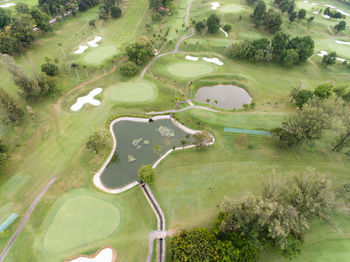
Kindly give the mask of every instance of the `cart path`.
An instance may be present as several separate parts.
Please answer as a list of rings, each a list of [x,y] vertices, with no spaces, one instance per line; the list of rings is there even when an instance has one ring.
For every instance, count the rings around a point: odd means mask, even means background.
[[[57,177],[53,177],[37,196],[31,204],[26,213],[24,217],[16,231],[0,255],[0,262],[2,262],[4,259],[9,250],[18,236],[21,232],[24,227],[24,226],[32,213],[34,209],[42,197],[51,186],[57,179]]]
[[[176,45],[174,50],[170,52],[164,53],[154,57],[153,58],[146,66],[142,71],[141,74],[141,78],[144,78],[144,76],[147,71],[155,61],[159,59],[161,57],[173,54],[180,53],[184,53],[181,51],[179,51],[179,48],[182,42],[187,39],[195,35],[195,31],[193,27],[190,27],[191,34],[186,36],[181,37],[178,41]],[[188,28],[189,26],[189,18],[191,6],[192,1],[190,0],[188,3],[186,11],[185,22],[185,24]]]

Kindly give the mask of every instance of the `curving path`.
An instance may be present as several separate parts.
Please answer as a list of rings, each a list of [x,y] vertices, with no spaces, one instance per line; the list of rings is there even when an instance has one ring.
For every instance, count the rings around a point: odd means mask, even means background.
[[[18,236],[21,232],[25,224],[29,218],[34,209],[40,200],[41,198],[51,186],[57,179],[57,177],[53,177],[37,196],[31,204],[26,213],[24,217],[16,231],[0,255],[0,262],[2,262],[4,259],[9,250]]]
[[[191,34],[186,36],[181,37],[178,41],[173,51],[161,54],[153,58],[146,66],[142,71],[141,74],[141,78],[144,78],[144,76],[146,72],[156,60],[157,60],[161,57],[173,54],[179,53],[183,53],[183,51],[179,51],[179,48],[182,42],[187,39],[195,35],[195,31],[193,27],[190,27]],[[188,28],[189,26],[189,18],[191,6],[192,1],[190,0],[188,3],[186,11],[185,22],[185,24]]]

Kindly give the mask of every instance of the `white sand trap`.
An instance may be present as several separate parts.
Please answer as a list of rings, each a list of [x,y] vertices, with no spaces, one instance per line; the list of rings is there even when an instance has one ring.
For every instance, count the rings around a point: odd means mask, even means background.
[[[313,11],[313,14],[319,14],[319,12],[317,11]]]
[[[88,95],[81,97],[78,98],[76,103],[70,107],[72,111],[77,111],[81,109],[86,103],[93,104],[91,105],[97,106],[101,104],[102,103],[98,100],[93,98],[102,92],[102,88],[96,88],[92,90]]]
[[[16,5],[13,3],[9,3],[1,5],[0,4],[0,8],[6,8]]]
[[[327,51],[320,51],[320,53],[316,54],[321,57],[322,57],[329,54],[328,53]],[[343,62],[346,60],[346,59],[338,57],[337,56],[336,60]]]
[[[343,41],[337,40],[335,42],[339,44],[345,45],[349,45],[350,47],[350,42]]]
[[[327,19],[331,18],[330,17],[330,16],[323,14],[322,16]]]
[[[217,58],[211,58],[203,57],[202,59],[206,62],[213,63],[217,65],[222,66],[224,63]]]
[[[218,2],[212,2],[211,5],[212,5],[211,8],[212,10],[216,10],[221,4]]]
[[[100,36],[94,36],[96,37],[92,40],[87,42],[88,45],[92,47],[98,47],[97,41],[98,42],[102,40],[102,37]]]
[[[227,39],[228,37],[228,35],[226,31],[225,31],[221,28],[218,29],[223,32],[225,35]]]
[[[332,9],[335,9],[336,7],[332,5],[326,4],[323,5],[326,7],[328,7]]]
[[[310,2],[308,0],[304,0],[305,4],[306,3]]]
[[[88,46],[82,45],[80,46],[79,46],[78,50],[74,51],[75,54],[83,54],[81,53],[85,52],[86,49],[88,49]]]
[[[346,16],[350,16],[350,14],[343,11],[339,9],[337,9],[335,10],[342,14]]]
[[[103,248],[94,258],[84,257],[79,257],[70,261],[71,262],[113,262],[113,250],[110,248]]]
[[[198,61],[199,58],[198,57],[194,57],[189,55],[186,55],[185,58],[187,60],[194,61]]]

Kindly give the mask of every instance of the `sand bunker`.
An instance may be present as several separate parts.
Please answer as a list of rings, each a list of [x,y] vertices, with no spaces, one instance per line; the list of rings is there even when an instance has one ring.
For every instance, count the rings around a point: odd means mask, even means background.
[[[224,63],[217,58],[211,58],[203,57],[202,59],[206,62],[213,63],[217,65],[222,66]]]
[[[91,256],[81,256],[72,260],[68,260],[68,261],[73,262],[114,262],[116,257],[116,252],[111,248],[102,248],[104,249],[100,249],[95,255]]]
[[[211,5],[212,5],[211,8],[212,10],[216,10],[221,4],[218,2],[212,2]]]
[[[349,45],[350,47],[350,42],[343,41],[337,40],[335,42],[339,44],[345,45]]]
[[[330,8],[335,9],[336,7],[328,4],[324,4],[325,7],[329,7]]]
[[[9,3],[1,5],[0,4],[0,8],[6,8],[16,5],[13,3]]]
[[[92,47],[98,47],[97,41],[98,42],[102,40],[102,37],[100,36],[94,36],[96,37],[92,40],[87,42],[88,45]]]
[[[194,61],[198,61],[199,58],[198,57],[194,57],[189,55],[186,55],[185,58],[187,60]]]
[[[320,53],[316,54],[321,57],[322,57],[329,54],[328,53],[327,51],[320,51]],[[339,61],[343,62],[347,60],[346,59],[338,57],[336,59]]]
[[[227,39],[228,37],[228,35],[226,31],[225,31],[221,28],[218,29],[223,32],[225,35]]]
[[[323,14],[322,16],[327,19],[331,18],[330,17],[330,16]]]
[[[99,100],[95,99],[94,98],[94,97],[102,92],[102,88],[94,88],[87,96],[79,97],[77,100],[77,101],[71,108],[72,111],[77,111],[81,109],[86,103],[92,104],[92,105],[96,106],[100,105],[101,102]]]
[[[88,46],[82,45],[80,46],[79,46],[78,50],[74,51],[75,54],[82,54],[87,48],[88,50]]]
[[[319,12],[317,11],[313,11],[313,14],[319,14]]]

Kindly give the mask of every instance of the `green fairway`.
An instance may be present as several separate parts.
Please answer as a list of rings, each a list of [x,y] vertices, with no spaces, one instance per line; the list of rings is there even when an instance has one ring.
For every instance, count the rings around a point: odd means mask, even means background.
[[[213,65],[201,63],[202,62],[179,62],[170,64],[166,67],[166,71],[171,75],[175,77],[177,77],[181,79],[185,79],[194,78],[208,74],[214,71],[215,69]]]
[[[43,247],[50,253],[58,253],[79,247],[105,238],[117,230],[120,222],[120,214],[118,208],[110,202],[85,192],[73,192],[61,199],[59,199],[52,208],[48,216],[48,228],[43,237]]]
[[[90,65],[96,65],[100,64],[106,60],[106,59],[111,57],[116,54],[117,54],[117,48],[113,45],[104,45],[106,46],[102,46],[91,48],[89,48],[86,52],[85,57],[84,55],[83,61]]]
[[[140,80],[136,81],[121,83],[114,85],[108,88],[105,96],[109,101],[125,103],[130,102],[134,102],[136,103],[150,101],[154,100],[158,95],[158,90],[156,86],[152,83],[148,81],[143,81]]]

